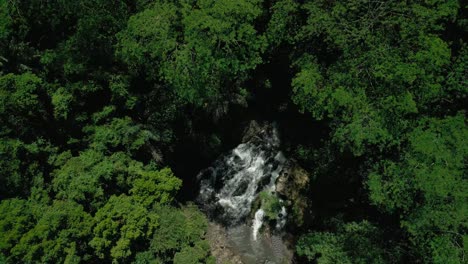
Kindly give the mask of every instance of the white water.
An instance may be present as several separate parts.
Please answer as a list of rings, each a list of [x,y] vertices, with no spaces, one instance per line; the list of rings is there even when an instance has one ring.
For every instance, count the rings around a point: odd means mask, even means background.
[[[280,143],[277,130],[272,126],[266,128],[253,139],[245,143],[239,145],[234,149],[214,162],[211,167],[204,170],[197,176],[200,183],[200,192],[197,200],[212,220],[222,223],[227,227],[228,240],[232,250],[238,253],[245,263],[285,263],[284,260],[290,259],[291,253],[283,242],[280,233],[259,236],[260,230],[265,223],[265,212],[261,207],[256,211],[251,225],[246,224],[250,221],[252,205],[261,191],[267,191],[275,195],[276,188],[275,183],[287,161],[279,149]],[[286,208],[282,207],[276,220],[276,230],[281,230],[286,223],[287,214]]]
[[[285,207],[283,206],[282,205],[281,211],[278,218],[276,225],[276,229],[280,230],[281,229],[285,226],[287,218],[287,212]]]
[[[260,209],[256,211],[252,226],[253,238],[255,240],[257,240],[257,236],[259,231],[263,224],[264,213],[264,209]]]
[[[250,213],[252,204],[257,197],[259,192],[266,190],[274,193],[275,189],[275,183],[286,161],[286,160],[279,148],[279,139],[276,129],[271,128],[263,130],[258,137],[248,142],[241,144],[229,153],[214,162],[212,166],[202,171],[198,176],[200,183],[200,191],[198,200],[213,218],[230,225],[237,224],[243,221]]]

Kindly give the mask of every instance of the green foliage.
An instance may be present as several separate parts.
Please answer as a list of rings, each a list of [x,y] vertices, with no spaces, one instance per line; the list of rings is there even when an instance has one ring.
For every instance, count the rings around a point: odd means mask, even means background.
[[[30,208],[30,204],[26,200],[16,199],[9,199],[3,200],[0,204],[0,231],[2,235],[0,238],[0,250],[3,254],[8,255],[12,247],[18,243],[22,235],[33,226],[33,215]]]
[[[123,101],[126,108],[133,109],[137,103],[138,97],[130,93],[130,78],[127,76],[118,75],[110,76],[109,88],[111,92],[112,96],[111,101],[116,104]]]
[[[214,263],[212,257],[210,257],[210,251],[208,243],[204,239],[205,231],[207,227],[207,218],[193,205],[189,205],[177,210],[167,206],[157,206],[154,211],[160,216],[157,229],[155,231],[150,243],[148,251],[138,253],[135,263],[165,263],[169,262],[180,263]]]
[[[11,26],[11,18],[9,15],[8,5],[8,1],[7,0],[3,0],[1,1],[0,2],[0,41],[3,41],[8,37]],[[0,65],[1,67],[1,62]]]
[[[278,1],[272,1],[273,5],[270,7],[271,17],[268,23],[268,26],[266,31],[266,35],[270,49],[276,48],[280,45],[285,43],[290,44],[294,41],[295,34],[297,34],[296,30],[298,30],[299,19],[298,18],[299,5],[296,1],[290,0],[282,0]]]
[[[97,211],[95,218],[96,224],[93,229],[94,238],[88,244],[94,248],[96,254],[100,259],[111,258],[113,262],[118,263],[124,262],[135,253],[135,248],[139,242],[147,239],[154,233],[155,229],[158,225],[158,216],[156,213],[149,211],[143,206],[135,201],[131,196],[121,195],[119,196],[111,196],[105,205]]]
[[[71,103],[73,100],[73,94],[72,94],[68,91],[62,87],[61,87],[55,91],[56,92],[52,94],[52,96],[51,100],[54,107],[54,114],[55,118],[61,119],[59,118],[67,119],[69,113],[71,109],[69,107]]]
[[[2,181],[0,188],[1,197],[22,196],[26,196],[30,194],[31,187],[43,188],[42,183],[43,171],[48,169],[47,158],[51,155],[55,153],[56,149],[51,146],[50,143],[42,139],[38,139],[37,141],[28,144],[17,139],[12,139],[4,137],[6,138],[0,138],[0,177]]]
[[[93,149],[100,151],[105,151],[110,152],[114,151],[120,147],[129,152],[138,150],[151,139],[158,140],[151,132],[143,129],[132,121],[128,116],[123,118],[114,118],[108,123],[101,125],[89,126],[84,129],[86,132],[90,134],[89,140]],[[94,118],[98,118],[96,114]]]
[[[466,70],[468,67],[467,63],[468,59],[468,49],[465,43],[462,42],[458,57],[452,58],[451,71],[447,75],[445,85],[441,88],[445,91],[439,99],[438,97],[438,104],[434,104],[434,108],[443,113],[453,113],[454,110],[463,109],[464,105],[468,92],[468,85],[466,75],[467,75]]]
[[[160,143],[173,140],[172,127],[179,103],[171,93],[158,90],[147,92],[135,88],[135,76],[119,69],[120,65],[114,60],[114,49],[117,39],[116,33],[124,29],[134,6],[123,1],[15,1],[0,1],[0,175],[2,182],[0,212],[0,248],[2,259],[9,263],[41,263],[130,262],[140,252],[144,252],[150,244],[160,216],[151,208],[165,205],[169,211],[179,211],[170,205],[182,184],[169,168],[159,169],[149,159]],[[198,247],[206,222],[203,217],[204,224],[198,227],[198,237],[187,242],[187,247]],[[209,251],[202,246],[202,255],[208,259]],[[177,251],[164,253],[171,260]],[[28,199],[6,199],[14,196]],[[200,218],[201,213],[191,209]],[[136,108],[135,112],[124,112]]]
[[[386,217],[400,219],[399,223],[408,240],[404,242],[409,248],[413,262],[438,263],[461,263],[464,255],[463,235],[466,231],[466,199],[465,191],[466,129],[463,102],[466,86],[466,68],[463,62],[466,55],[465,45],[458,34],[450,40],[446,39],[450,23],[462,23],[459,1],[414,1],[410,3],[395,1],[376,2],[362,1],[347,1],[333,2],[317,0],[306,2],[302,7],[306,15],[306,21],[294,38],[297,46],[313,43],[314,47],[301,49],[291,55],[295,60],[296,73],[292,81],[292,99],[302,112],[308,112],[316,119],[328,122],[330,129],[331,163],[341,166],[341,162],[332,160],[351,154],[361,162],[350,181],[364,181],[371,203],[379,208]],[[322,234],[323,238],[316,235],[311,243],[317,244],[323,239],[330,239],[323,250],[328,252],[342,252],[337,246],[336,234]],[[330,262],[356,262],[352,259],[343,259],[344,254],[336,254],[335,259],[323,260]],[[314,259],[317,251],[302,254]],[[315,156],[305,157],[306,161],[319,160]],[[324,176],[338,178],[342,175]],[[300,250],[310,250],[307,246]]]
[[[131,159],[122,152],[115,153],[110,156],[105,156],[99,152],[91,150],[83,151],[78,157],[72,157],[69,152],[62,153],[58,158],[60,168],[54,172],[53,187],[58,199],[69,199],[81,203],[88,204],[94,209],[101,206],[109,197],[111,193],[128,189],[132,180],[136,178],[138,170],[142,168],[142,164]],[[105,188],[110,182],[115,186],[113,190],[111,187]]]
[[[197,264],[199,263],[214,264],[216,263],[215,259],[209,255],[209,251],[210,247],[207,241],[197,241],[193,247],[185,247],[179,252],[175,254],[174,259],[174,264]]]
[[[259,194],[259,195],[261,203],[261,207],[264,211],[265,213],[265,217],[270,220],[276,220],[281,210],[282,204],[279,198],[275,195],[268,191],[264,191],[260,193]]]
[[[315,232],[302,236],[298,242],[296,248],[298,255],[305,257],[310,261],[314,261],[319,264],[338,263],[388,263],[386,256],[386,251],[378,229],[366,220],[362,222],[353,222],[345,224],[340,224],[339,229],[336,233],[326,232]],[[391,261],[397,263],[397,258]]]
[[[334,128],[333,136],[336,143],[358,155],[363,155],[366,149],[376,147],[381,150],[397,145],[410,124],[406,119],[421,110],[425,111],[430,103],[442,94],[443,76],[450,61],[450,50],[446,42],[432,33],[433,28],[427,26],[427,22],[418,16],[432,16],[435,29],[440,21],[456,15],[457,2],[437,3],[431,8],[424,9],[426,13],[420,13],[421,4],[407,5],[392,1],[381,4],[375,3],[369,4],[365,1],[349,1],[328,5],[323,1],[310,1],[304,7],[308,14],[308,21],[297,36],[298,41],[318,41],[327,49],[302,54],[296,63],[299,70],[292,82],[293,90],[293,100],[302,110],[311,112],[315,118],[337,120],[332,124]],[[408,26],[417,31],[410,34],[406,31]]]
[[[1,136],[9,135],[13,134],[19,136],[25,136],[30,135],[32,127],[38,126],[38,122],[44,122],[44,106],[39,97],[39,95],[43,89],[43,82],[39,77],[31,73],[26,73],[20,75],[8,74],[0,77],[0,119],[2,123],[0,133]]]
[[[167,204],[171,202],[176,193],[182,185],[182,181],[174,176],[173,172],[168,168],[157,171],[141,171],[139,177],[132,182],[132,188],[130,192],[136,201],[144,206],[149,207],[155,204]]]
[[[99,152],[92,150],[88,150],[81,153],[76,157],[72,157],[69,152],[62,153],[57,159],[57,165],[61,167],[54,172],[53,186],[58,199],[68,199],[88,205],[93,210],[99,207],[112,195],[110,194],[124,192],[128,189],[136,201],[144,206],[149,206],[155,202],[162,203],[170,203],[176,192],[181,187],[181,181],[172,174],[171,170],[167,168],[159,171],[152,166],[144,166],[143,164],[132,159],[127,155],[121,152],[116,152],[109,156],[106,156]],[[111,183],[113,187],[109,186]]]
[[[254,20],[261,14],[260,1],[254,0],[230,1],[215,1],[207,0],[194,3],[187,1],[178,1],[174,3],[162,2],[156,2],[143,11],[133,16],[129,20],[127,28],[119,34],[118,55],[135,71],[144,70],[150,79],[156,80],[160,79],[176,91],[178,95],[186,101],[198,105],[225,98],[225,90],[236,92],[239,88],[239,84],[246,79],[248,71],[253,69],[262,61],[260,56],[265,44],[264,38],[258,35],[253,25]]]
[[[177,21],[176,7],[171,3],[160,2],[154,4],[149,8],[131,17],[128,22],[127,28],[118,35],[119,41],[118,55],[121,56],[131,69],[137,71],[139,67],[143,67],[152,65],[153,61],[164,56],[169,52],[176,47],[176,37],[177,31],[173,29],[172,21]]]
[[[128,16],[128,8],[124,1],[115,1],[96,0],[81,2],[78,8],[78,19],[76,23],[76,29],[74,33],[63,45],[63,53],[59,54],[59,59],[62,61],[65,74],[79,74],[83,71],[86,72],[92,69],[97,69],[96,73],[89,73],[93,75],[100,72],[100,66],[108,64],[113,62],[114,45],[116,41],[115,34],[124,27]]]
[[[102,67],[109,67],[113,61],[114,45],[116,39],[115,34],[124,27],[128,14],[128,6],[122,1],[112,1],[94,0],[90,1],[73,2],[71,1],[53,2],[44,4],[36,3],[41,1],[33,1],[33,9],[35,4],[43,5],[40,14],[51,12],[57,12],[57,13],[41,18],[44,28],[39,28],[35,30],[43,30],[50,29],[52,34],[45,34],[48,38],[49,43],[41,50],[41,62],[47,69],[47,73],[55,76],[60,74],[70,80],[77,80],[86,76],[92,76],[98,79],[102,79],[106,74]],[[34,22],[29,20],[39,19],[32,14],[24,14],[27,24]],[[59,31],[57,35],[53,35],[55,30]],[[23,10],[27,7],[19,7]]]
[[[468,134],[463,115],[442,119],[423,119],[419,124],[409,135],[409,145],[399,162],[385,160],[381,163],[381,167],[370,174],[368,183],[371,201],[378,205],[384,210],[394,211],[402,210],[402,225],[412,237],[412,241],[418,249],[421,255],[436,262],[456,263],[463,253],[463,243],[461,235],[466,227],[467,218],[466,195],[467,182],[465,176],[465,162],[468,151],[466,140]]]
[[[82,207],[73,202],[56,201],[50,206],[40,206],[35,210],[41,210],[35,222],[34,227],[26,232],[15,246],[11,250],[11,259],[17,261],[28,263],[77,263],[81,260],[79,256],[86,247],[85,240],[91,233],[92,217],[84,212]]]

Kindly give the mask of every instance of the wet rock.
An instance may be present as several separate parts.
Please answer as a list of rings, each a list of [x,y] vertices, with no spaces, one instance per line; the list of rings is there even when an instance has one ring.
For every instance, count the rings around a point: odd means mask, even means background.
[[[272,175],[270,174],[260,180],[258,184],[258,189],[261,190],[270,183]]]
[[[245,181],[241,181],[239,184],[239,185],[235,191],[234,190],[233,196],[239,196],[243,195],[246,191],[248,187],[249,183],[250,182]]]
[[[249,122],[249,123],[246,127],[243,132],[242,141],[242,143],[251,142],[261,142],[265,139],[264,136],[268,137],[268,134],[271,134],[271,131],[273,131],[275,126],[274,124],[268,122],[264,122],[253,120]]]
[[[282,197],[287,200],[287,203],[292,210],[293,218],[294,221],[297,226],[301,226],[303,222],[305,215],[308,210],[308,205],[306,197],[303,194],[307,188],[309,181],[310,177],[308,173],[294,161],[290,161],[288,166],[285,167],[277,179],[276,184],[276,190],[278,194]]]
[[[253,139],[259,135],[263,128],[257,121],[253,120],[252,120],[245,129],[243,133],[242,142],[243,143],[245,143]]]
[[[211,254],[215,257],[217,264],[243,264],[240,257],[233,252],[228,245],[227,239],[227,235],[225,229],[221,225],[214,223],[209,223],[207,234],[207,239],[209,242],[211,250]]]

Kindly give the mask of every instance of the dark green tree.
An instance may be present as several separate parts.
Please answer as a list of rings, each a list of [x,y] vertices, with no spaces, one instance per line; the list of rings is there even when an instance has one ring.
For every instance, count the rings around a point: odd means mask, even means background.
[[[468,152],[466,141],[468,134],[463,115],[442,119],[424,119],[409,135],[409,146],[399,161],[383,160],[369,176],[368,184],[371,201],[384,210],[391,212],[400,212],[402,220],[401,224],[411,236],[411,242],[420,256],[428,262],[441,263],[460,263],[464,256],[464,233],[467,227],[466,189],[468,184],[465,171],[465,163]]]
[[[393,249],[388,250],[382,238],[382,234],[377,227],[366,221],[360,222],[340,223],[336,232],[315,232],[302,236],[296,245],[296,249],[299,256],[303,256],[310,261],[314,261],[319,264],[343,263],[400,263],[396,255],[388,255]]]
[[[233,1],[203,1],[193,2],[189,1],[163,2],[157,2],[152,4],[146,9],[130,18],[126,29],[119,34],[118,54],[134,72],[144,71],[150,80],[162,80],[168,88],[174,89],[178,95],[186,101],[198,105],[215,103],[219,104],[224,100],[228,100],[227,95],[238,94],[242,93],[241,87],[242,83],[248,76],[248,72],[262,62],[261,54],[265,47],[265,39],[256,32],[254,25],[255,19],[261,15],[260,1],[254,0]]]

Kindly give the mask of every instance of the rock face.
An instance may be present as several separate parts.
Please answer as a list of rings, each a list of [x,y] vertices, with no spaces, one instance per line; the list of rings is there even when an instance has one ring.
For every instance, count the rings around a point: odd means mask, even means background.
[[[273,130],[274,125],[270,123],[253,120],[249,122],[249,123],[246,127],[243,132],[242,140],[242,144],[247,142],[257,140],[255,139],[261,140],[262,138],[261,139],[262,134],[266,133],[266,131],[270,131]]]
[[[304,218],[308,212],[309,208],[306,197],[302,196],[304,192],[308,186],[310,177],[308,173],[294,161],[292,159],[289,163],[281,173],[276,182],[276,189],[277,193],[287,201],[292,211],[292,218],[297,226],[301,226],[303,222]]]

